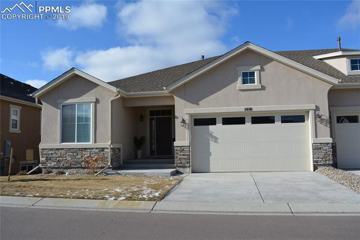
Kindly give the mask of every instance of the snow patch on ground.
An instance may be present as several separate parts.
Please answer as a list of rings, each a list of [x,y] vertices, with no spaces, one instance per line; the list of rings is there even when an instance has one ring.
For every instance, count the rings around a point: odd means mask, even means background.
[[[142,198],[147,199],[156,197],[160,196],[160,191],[156,191],[152,189],[147,189],[143,190],[140,196]]]

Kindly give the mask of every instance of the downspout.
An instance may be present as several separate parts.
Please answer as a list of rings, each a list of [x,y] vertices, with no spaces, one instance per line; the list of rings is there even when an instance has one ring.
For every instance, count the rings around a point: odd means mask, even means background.
[[[112,136],[112,102],[117,99],[121,97],[120,93],[118,92],[117,91],[116,95],[109,100],[109,136],[109,143],[108,147],[109,153],[108,158],[108,162],[107,166],[106,166],[95,174],[95,176],[99,175],[101,173],[105,170],[111,167],[111,154]]]
[[[114,97],[109,100],[109,110],[110,108],[109,115],[109,140],[110,138],[109,143],[109,153],[108,166],[111,166],[111,153],[112,137],[112,102],[115,100],[120,98],[121,96],[119,92],[117,92],[117,93]]]

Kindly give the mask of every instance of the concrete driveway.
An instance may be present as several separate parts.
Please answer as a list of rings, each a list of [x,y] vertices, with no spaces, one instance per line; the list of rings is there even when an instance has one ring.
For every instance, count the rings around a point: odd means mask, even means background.
[[[259,203],[310,203],[314,204],[321,203],[360,203],[360,195],[333,181],[322,175],[312,172],[257,172],[255,173],[211,173],[193,174],[186,176],[182,183],[173,190],[162,202],[193,202],[224,203],[234,203],[245,202],[254,204]]]

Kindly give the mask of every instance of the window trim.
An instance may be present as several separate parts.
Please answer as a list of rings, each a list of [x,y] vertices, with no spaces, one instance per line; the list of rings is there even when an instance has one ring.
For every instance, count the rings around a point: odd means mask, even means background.
[[[255,66],[242,66],[237,68],[238,74],[237,89],[240,90],[251,90],[262,89],[262,86],[260,80],[260,74],[261,66],[259,65]],[[253,84],[245,84],[244,85],[242,76],[244,72],[254,72],[255,76],[255,83]]]
[[[352,70],[351,67],[351,60],[358,59],[360,60],[360,57],[356,56],[354,57],[347,58],[347,69],[348,75],[355,75],[360,74],[360,70]]]
[[[9,120],[9,132],[12,133],[21,133],[21,106],[14,105],[10,105]],[[16,110],[18,111],[18,115],[16,121],[17,119],[17,128],[12,128],[12,122],[13,118],[12,114],[12,110]]]
[[[78,145],[85,144],[93,144],[94,142],[95,130],[94,126],[95,112],[95,107],[94,102],[85,102],[79,101],[77,102],[70,102],[62,103],[60,106],[60,128],[59,135],[60,139],[59,140],[60,144],[65,144],[63,145],[70,144],[74,144]],[[75,142],[63,142],[62,137],[62,122],[63,110],[63,106],[68,105],[75,105],[76,113],[77,111],[77,105],[80,104],[90,104],[90,114],[91,118],[90,123],[90,141],[88,142],[77,142],[77,124],[75,124]]]

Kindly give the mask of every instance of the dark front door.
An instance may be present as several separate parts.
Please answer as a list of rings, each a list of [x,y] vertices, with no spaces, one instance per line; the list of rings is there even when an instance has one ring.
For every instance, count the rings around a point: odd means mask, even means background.
[[[171,110],[165,110],[159,111],[160,110],[155,110],[150,112],[150,148],[152,156],[171,156],[173,151],[173,145],[172,130],[173,126],[172,123],[173,119]]]

